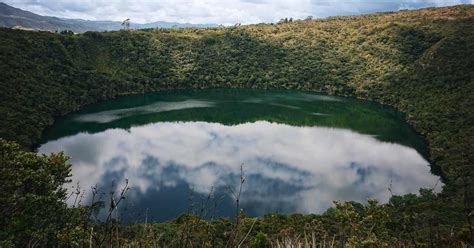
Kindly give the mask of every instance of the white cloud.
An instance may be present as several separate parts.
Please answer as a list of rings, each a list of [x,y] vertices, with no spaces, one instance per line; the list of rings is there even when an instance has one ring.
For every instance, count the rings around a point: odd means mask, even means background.
[[[84,188],[97,184],[107,185],[112,180],[120,182],[128,178],[137,195],[146,197],[150,191],[159,191],[163,185],[173,187],[183,182],[193,186],[196,192],[206,194],[212,186],[221,187],[232,183],[239,173],[239,166],[244,163],[247,178],[243,202],[253,202],[262,208],[252,210],[271,209],[275,200],[298,212],[321,212],[332,205],[332,200],[346,200],[365,201],[369,196],[386,202],[390,195],[387,189],[392,183],[392,193],[397,194],[416,193],[420,187],[432,187],[439,178],[431,174],[428,162],[413,149],[397,144],[381,142],[370,136],[359,134],[349,130],[317,127],[295,127],[287,125],[258,121],[259,122],[227,126],[216,123],[195,122],[159,123],[137,127],[133,127],[129,130],[113,129],[94,134],[82,133],[47,143],[38,149],[42,153],[63,150],[72,158],[72,171],[74,182],[79,181]]]
[[[225,24],[244,23],[274,22],[285,17],[304,18],[310,15],[317,17],[366,13],[378,11],[395,11],[399,9],[427,7],[432,6],[445,6],[466,3],[474,4],[474,0],[358,0],[245,0],[128,0],[21,0],[6,0],[7,4],[44,15],[95,20],[113,20],[120,21],[126,18],[130,18],[135,22],[140,23],[158,21]]]

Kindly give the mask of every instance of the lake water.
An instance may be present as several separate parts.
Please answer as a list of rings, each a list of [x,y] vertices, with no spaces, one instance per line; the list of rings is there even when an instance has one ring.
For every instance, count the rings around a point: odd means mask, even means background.
[[[420,187],[434,187],[439,178],[430,173],[430,166],[426,159],[426,148],[422,140],[404,120],[402,115],[390,108],[366,101],[303,92],[266,90],[187,90],[123,97],[93,105],[60,119],[45,132],[43,143],[39,148],[40,153],[63,151],[71,157],[73,182],[67,186],[72,193],[78,182],[82,190],[90,191],[91,186],[97,185],[106,200],[110,191],[119,189],[128,178],[130,189],[119,210],[123,220],[136,221],[159,221],[172,219],[184,213],[193,213],[207,218],[232,216],[236,211],[234,200],[240,185],[241,165],[245,178],[239,208],[249,215],[260,215],[271,212],[292,213],[321,213],[331,206],[333,200],[351,200],[363,202],[372,197],[386,203],[391,194],[417,193]],[[83,204],[89,203],[90,194],[84,194]]]

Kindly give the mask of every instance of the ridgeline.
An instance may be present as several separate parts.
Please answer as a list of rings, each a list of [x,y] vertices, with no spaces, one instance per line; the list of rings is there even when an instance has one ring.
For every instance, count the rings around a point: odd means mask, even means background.
[[[441,171],[446,186],[438,198],[439,205],[451,205],[450,213],[432,223],[433,219],[416,222],[420,229],[427,230],[437,227],[440,236],[448,235],[448,226],[455,226],[460,234],[456,237],[467,242],[472,238],[472,217],[474,158],[474,5],[460,5],[459,6],[373,14],[369,15],[283,22],[276,24],[261,24],[221,28],[128,30],[109,32],[87,32],[80,35],[0,29],[0,137],[20,144],[25,148],[33,148],[39,140],[44,129],[53,123],[54,119],[89,104],[123,95],[135,94],[173,89],[196,88],[264,88],[293,89],[323,92],[372,100],[393,106],[406,114],[407,121],[426,138],[430,149],[430,160]],[[432,234],[414,238],[407,234],[403,237],[409,243],[428,242]],[[441,207],[435,211],[449,211]]]

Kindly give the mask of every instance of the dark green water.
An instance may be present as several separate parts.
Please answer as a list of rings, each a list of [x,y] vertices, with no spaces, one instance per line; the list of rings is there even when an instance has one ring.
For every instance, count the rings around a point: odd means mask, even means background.
[[[238,187],[240,165],[243,164],[246,177],[241,205],[248,214],[259,215],[273,211],[286,212],[320,213],[330,206],[333,200],[348,200],[365,201],[368,197],[386,201],[390,195],[387,189],[391,184],[393,193],[416,193],[420,187],[430,187],[436,183],[437,177],[431,174],[429,164],[424,158],[426,148],[422,140],[404,120],[402,115],[390,108],[370,102],[303,92],[258,90],[188,90],[124,97],[94,105],[60,119],[45,132],[43,145],[38,150],[43,153],[63,150],[70,156],[73,166],[73,184],[79,182],[83,189],[96,184],[108,192],[113,182],[118,185],[128,179],[132,187],[122,212],[124,219],[140,221],[146,211],[152,220],[167,220],[187,212],[193,212],[192,202],[201,202],[211,190],[216,199],[221,199],[216,209],[207,208],[204,215],[229,216],[234,213],[232,190]]]

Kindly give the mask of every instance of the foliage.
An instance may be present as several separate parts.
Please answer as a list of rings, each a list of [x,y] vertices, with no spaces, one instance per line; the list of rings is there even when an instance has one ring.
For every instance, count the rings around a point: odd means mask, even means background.
[[[53,244],[59,239],[65,238],[69,242],[73,240],[70,230],[75,228],[79,223],[82,209],[69,209],[64,202],[66,198],[66,191],[62,187],[70,173],[70,166],[67,162],[68,158],[62,153],[39,156],[33,153],[22,151],[19,145],[11,142],[0,140],[0,161],[1,165],[0,178],[2,189],[0,193],[0,204],[1,214],[0,223],[1,227],[0,234],[0,240],[7,241],[16,246],[47,246]]]
[[[394,196],[386,206],[371,202],[366,206],[341,202],[321,216],[282,215],[267,215],[257,221],[251,235],[261,231],[273,242],[283,235],[300,241],[308,227],[324,241],[362,246],[403,244],[408,245],[458,245],[462,242],[473,242],[473,221],[474,107],[474,8],[471,4],[451,7],[347,17],[336,17],[318,20],[290,20],[279,23],[207,29],[157,29],[98,33],[90,32],[79,35],[0,29],[0,138],[19,142],[24,147],[33,148],[38,142],[44,129],[51,125],[54,118],[79,109],[85,105],[123,95],[182,88],[273,88],[321,91],[331,94],[350,95],[391,105],[406,113],[406,119],[427,139],[434,171],[442,176],[446,186],[440,195],[423,189],[420,196]],[[5,244],[24,246],[30,244],[49,245],[53,242],[78,242],[75,237],[91,242],[84,234],[92,230],[78,225],[82,208],[67,208],[63,201],[65,194],[61,187],[69,172],[65,155],[38,156],[20,150],[20,146],[1,140],[1,179],[4,190],[1,194],[2,224],[1,237]],[[186,240],[208,240],[201,246],[222,246],[232,230],[247,231],[254,220],[245,218],[240,222],[242,228],[233,228],[232,224],[223,220],[210,223],[195,220],[196,229],[188,232],[194,238]],[[121,226],[114,234],[130,234],[125,242],[139,242],[136,235],[159,235],[178,247],[181,241],[175,239],[181,225],[177,222],[150,225],[143,233],[135,234],[136,226]],[[94,228],[99,233],[116,224],[101,229],[101,224]],[[201,234],[201,230],[209,230],[208,234]],[[243,233],[233,234],[242,237]]]
[[[265,248],[270,246],[268,239],[266,234],[262,232],[258,232],[253,239],[251,246],[251,247],[256,248]]]

